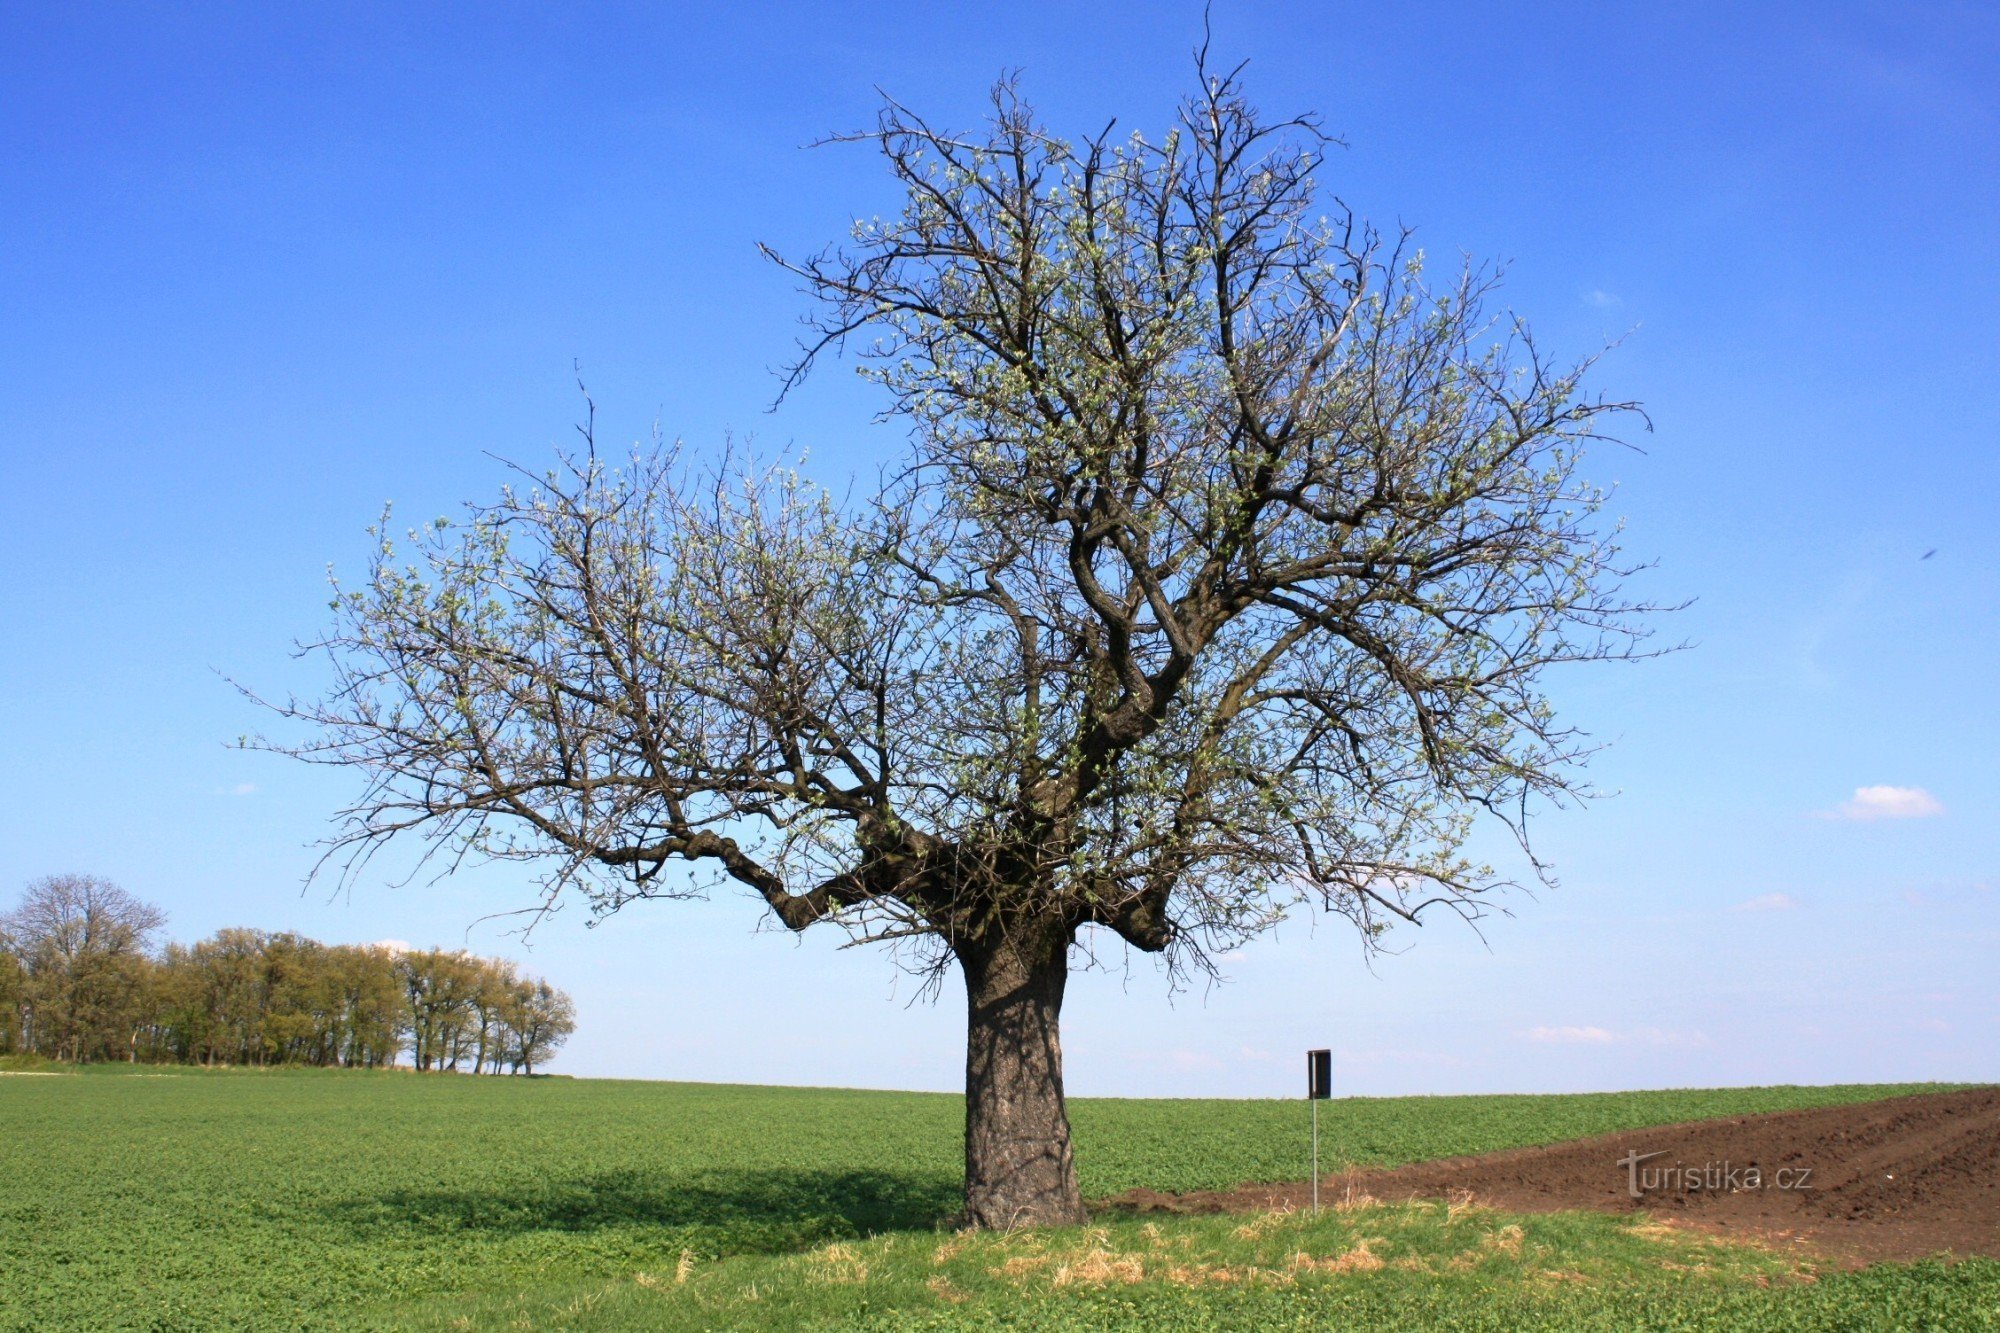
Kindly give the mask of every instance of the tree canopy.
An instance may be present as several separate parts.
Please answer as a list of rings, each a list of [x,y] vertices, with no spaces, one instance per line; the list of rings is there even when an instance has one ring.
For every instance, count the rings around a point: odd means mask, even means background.
[[[1636,655],[1645,619],[1580,461],[1621,405],[1585,392],[1585,366],[1551,363],[1516,319],[1492,311],[1493,272],[1473,266],[1433,285],[1407,236],[1384,237],[1315,190],[1329,141],[1311,118],[1269,120],[1207,68],[1166,135],[1059,139],[1004,81],[982,132],[947,132],[892,101],[865,135],[905,196],[898,214],[856,224],[847,243],[807,257],[773,256],[816,303],[787,389],[832,355],[852,354],[910,437],[876,493],[846,501],[796,471],[654,443],[608,463],[593,442],[543,477],[395,544],[385,524],[365,580],[336,593],[329,695],[287,708],[317,731],[291,752],[368,775],[339,841],[359,857],[408,832],[447,852],[544,862],[550,903],[575,889],[602,911],[737,881],[794,931],[828,921],[864,940],[893,941],[968,984],[968,1218],[992,1225],[1080,1218],[1063,1107],[1057,1021],[1071,947],[1093,927],[1184,968],[1309,904],[1350,916],[1368,937],[1437,908],[1473,917],[1498,877],[1461,850],[1480,812],[1522,833],[1532,804],[1580,795],[1584,743],[1546,696],[1552,667]]]

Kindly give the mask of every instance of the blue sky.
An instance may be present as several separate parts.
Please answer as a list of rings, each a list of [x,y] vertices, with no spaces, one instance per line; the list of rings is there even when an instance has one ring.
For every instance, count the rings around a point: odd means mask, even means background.
[[[1197,4],[797,5],[662,8],[60,7],[0,5],[0,903],[41,873],[96,872],[167,908],[179,938],[243,923],[353,941],[393,938],[517,955],[577,996],[584,1026],[556,1067],[576,1074],[948,1088],[961,1082],[961,1004],[923,1004],[883,956],[762,932],[748,900],[635,908],[590,930],[576,911],[544,926],[529,949],[480,917],[529,901],[518,871],[486,868],[398,890],[376,875],[339,897],[300,884],[351,780],[226,747],[264,722],[222,679],[310,692],[318,676],[285,650],[322,624],[327,563],[353,571],[382,502],[417,520],[495,491],[501,456],[538,465],[578,416],[571,363],[582,364],[610,440],[662,427],[708,449],[731,430],[807,451],[829,481],[868,471],[899,444],[866,387],[830,373],[767,413],[803,302],[752,247],[811,248],[895,200],[866,153],[798,146],[870,118],[878,85],[941,121],[969,122],[1005,67],[1059,129],[1161,128],[1190,79]],[[1219,2],[1215,38],[1269,111],[1317,110],[1345,140],[1325,184],[1381,224],[1410,223],[1433,256],[1508,260],[1507,298],[1552,349],[1585,354],[1616,338],[1597,385],[1645,402],[1656,429],[1597,459],[1658,599],[1695,601],[1668,629],[1697,646],[1673,659],[1561,681],[1569,715],[1611,743],[1594,773],[1618,797],[1540,825],[1562,880],[1477,937],[1440,921],[1369,966],[1339,922],[1297,920],[1227,963],[1228,985],[1173,996],[1145,958],[1076,981],[1065,1020],[1072,1093],[1293,1095],[1300,1048],[1331,1045],[1347,1092],[1441,1092],[2000,1076],[2000,815],[1996,510],[2000,424],[2000,13],[1985,5],[1287,5]]]

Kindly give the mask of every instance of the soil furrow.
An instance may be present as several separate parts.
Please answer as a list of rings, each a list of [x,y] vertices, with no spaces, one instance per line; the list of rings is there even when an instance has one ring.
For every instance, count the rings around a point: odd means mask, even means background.
[[[1664,1221],[1775,1243],[1801,1245],[1847,1261],[1907,1260],[1934,1254],[2000,1256],[2000,1087],[1637,1129],[1553,1145],[1383,1169],[1346,1171],[1322,1179],[1322,1200],[1435,1198],[1460,1199],[1517,1211],[1584,1209],[1619,1212],[1646,1211]],[[1305,1206],[1312,1195],[1309,1181],[1177,1195],[1136,1190],[1106,1203],[1124,1209],[1214,1212]]]

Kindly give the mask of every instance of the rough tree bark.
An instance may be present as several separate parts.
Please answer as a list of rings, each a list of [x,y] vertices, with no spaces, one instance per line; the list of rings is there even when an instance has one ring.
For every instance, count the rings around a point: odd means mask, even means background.
[[[956,946],[969,1000],[966,1064],[965,1224],[1002,1229],[1082,1223],[1086,1219],[1075,1173],[1063,1083],[1059,1024],[1068,968],[1068,933],[1048,929],[1026,938]]]

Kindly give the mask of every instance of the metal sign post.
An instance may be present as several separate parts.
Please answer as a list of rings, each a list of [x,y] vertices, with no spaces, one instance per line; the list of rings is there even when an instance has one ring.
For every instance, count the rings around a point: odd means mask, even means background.
[[[1320,1184],[1319,1155],[1318,1101],[1331,1098],[1331,1052],[1325,1048],[1307,1051],[1308,1077],[1308,1097],[1311,1108],[1311,1158],[1312,1206],[1316,1215],[1320,1210],[1319,1188]]]

